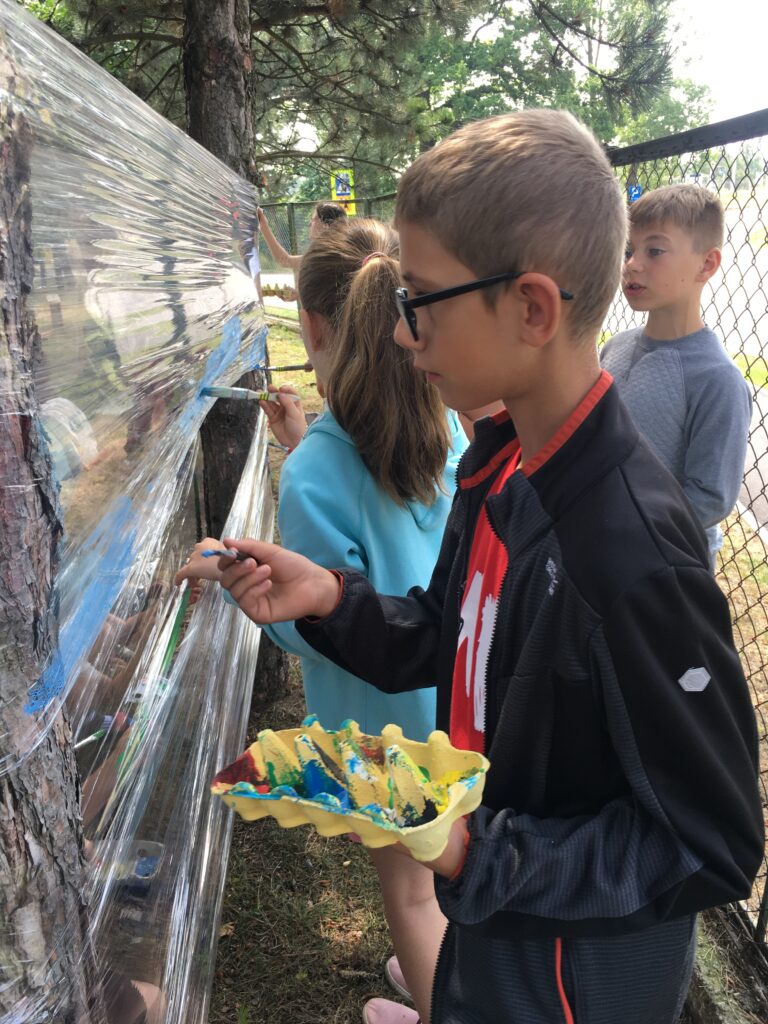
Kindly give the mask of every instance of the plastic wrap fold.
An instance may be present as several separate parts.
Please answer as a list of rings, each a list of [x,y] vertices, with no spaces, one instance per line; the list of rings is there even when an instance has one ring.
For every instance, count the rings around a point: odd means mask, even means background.
[[[3,679],[0,694],[0,786],[6,798],[25,760],[58,757],[56,745],[46,741],[63,711],[69,720],[79,779],[70,780],[80,807],[71,814],[72,834],[49,837],[54,859],[73,844],[81,860],[83,913],[46,928],[45,915],[58,913],[55,887],[39,906],[30,883],[43,858],[39,839],[25,835],[12,845],[15,810],[9,797],[0,814],[0,885],[8,917],[0,916],[0,1021],[108,1020],[111,1024],[134,1024],[147,1009],[147,1021],[204,1022],[228,843],[227,811],[209,796],[209,779],[242,749],[260,632],[211,585],[191,614],[187,593],[172,587],[173,573],[203,530],[196,434],[213,401],[201,393],[210,384],[229,384],[264,361],[266,329],[251,271],[257,202],[251,187],[15,4],[0,3],[0,101],[3,113],[3,208],[8,231],[2,240],[4,332],[0,353],[0,515],[5,535],[20,537],[0,568]],[[271,537],[272,513],[266,469],[266,437],[260,424],[227,528],[234,534]],[[35,581],[21,492],[39,486],[61,527],[49,580]],[[48,654],[20,685],[8,650],[25,626],[12,618],[33,583],[47,596],[33,623],[50,637]],[[87,1006],[73,1011],[72,991],[84,984],[69,956],[74,943],[89,960]],[[30,484],[19,477],[19,438],[38,453]],[[33,345],[20,358],[15,318],[23,307]],[[65,977],[47,985],[45,972],[67,962]],[[46,800],[43,786],[24,800]],[[23,283],[11,295],[14,267]]]

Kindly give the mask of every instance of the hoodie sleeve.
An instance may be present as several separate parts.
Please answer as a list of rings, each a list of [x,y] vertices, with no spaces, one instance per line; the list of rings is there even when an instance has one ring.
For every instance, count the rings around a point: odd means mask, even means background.
[[[763,824],[756,769],[756,726],[749,692],[732,642],[728,605],[705,568],[667,569],[638,583],[619,599],[592,640],[595,670],[603,695],[607,727],[630,788],[626,797],[613,800],[596,814],[566,819],[541,819],[509,809],[496,813],[483,806],[471,818],[471,839],[464,869],[454,882],[437,881],[438,897],[445,916],[461,924],[477,924],[501,910],[572,922],[595,918],[622,918],[637,914],[645,925],[748,896],[763,855]]]
[[[687,440],[684,465],[680,483],[703,526],[707,528],[716,525],[726,518],[734,508],[743,480],[751,416],[752,398],[749,386],[735,365],[717,368],[723,372],[709,375],[705,386],[696,395],[688,414],[686,425]]]

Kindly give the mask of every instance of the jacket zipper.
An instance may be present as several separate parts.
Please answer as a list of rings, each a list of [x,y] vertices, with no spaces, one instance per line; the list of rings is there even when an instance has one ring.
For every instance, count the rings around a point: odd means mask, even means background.
[[[440,943],[435,968],[434,979],[430,1002],[430,1020],[433,1021],[437,1018],[435,1013],[437,998],[436,998],[438,973],[440,969],[440,963],[444,953],[448,930],[451,926],[451,922],[448,922]]]

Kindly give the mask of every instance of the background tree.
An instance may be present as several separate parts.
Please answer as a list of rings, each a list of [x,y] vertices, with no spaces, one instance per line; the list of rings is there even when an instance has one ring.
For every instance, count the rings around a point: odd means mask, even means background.
[[[250,11],[248,0],[183,0],[184,28],[182,59],[189,135],[245,179],[252,174],[253,123]],[[260,413],[257,403],[219,400],[207,416],[200,431],[203,454],[205,506],[208,534],[215,537],[221,537],[247,459]],[[286,654],[262,632],[254,688],[255,698],[266,700],[285,690],[288,684],[289,664]],[[237,386],[258,389],[263,385],[262,375],[250,372],[237,381]]]
[[[524,105],[557,105],[572,109],[589,122],[604,141],[618,140],[617,130],[636,115],[650,109],[656,97],[670,98],[668,23],[671,0],[383,0],[310,2],[298,0],[248,1],[254,142],[252,174],[266,172],[273,196],[286,193],[298,180],[325,181],[320,194],[327,192],[327,173],[334,165],[354,159],[361,194],[389,191],[399,171],[418,153],[464,121]],[[189,5],[177,0],[29,0],[27,2],[138,94],[179,125],[187,128],[183,50]],[[682,116],[684,98],[676,112]]]

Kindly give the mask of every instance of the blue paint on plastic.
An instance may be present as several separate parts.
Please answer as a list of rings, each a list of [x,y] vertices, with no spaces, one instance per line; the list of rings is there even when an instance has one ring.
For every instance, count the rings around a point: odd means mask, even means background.
[[[264,365],[266,357],[266,342],[268,330],[266,326],[262,326],[255,334],[249,345],[243,354],[243,361],[245,366],[249,368],[256,368]]]
[[[60,584],[66,604],[70,596],[67,589],[77,586],[77,605],[68,616],[59,634],[58,645],[41,677],[30,688],[24,711],[30,714],[38,713],[63,692],[71,673],[80,659],[85,656],[97,638],[106,617],[118,596],[135,558],[136,528],[132,503],[127,497],[119,500],[82,546],[83,554],[64,570]]]
[[[212,385],[236,360],[240,353],[242,334],[242,326],[239,316],[233,316],[224,326],[220,343],[210,354],[207,359],[204,372],[198,388],[198,396],[203,389]]]

